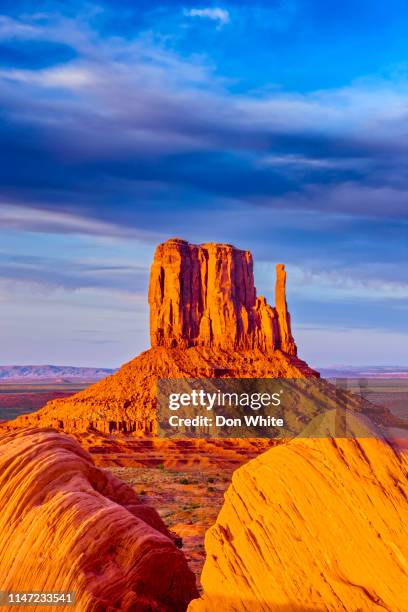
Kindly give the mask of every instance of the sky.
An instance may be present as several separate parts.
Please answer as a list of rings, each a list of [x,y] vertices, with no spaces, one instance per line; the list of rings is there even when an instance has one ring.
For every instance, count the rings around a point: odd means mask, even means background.
[[[192,242],[224,241],[253,252],[257,290],[273,304],[275,262],[285,262],[288,273],[288,301],[300,356],[313,365],[408,365],[408,6],[405,0],[288,0],[212,2],[136,0],[81,2],[14,2],[2,0],[0,20],[0,337],[0,364],[57,364],[115,367],[149,347],[147,296],[149,268],[156,244],[176,235]]]

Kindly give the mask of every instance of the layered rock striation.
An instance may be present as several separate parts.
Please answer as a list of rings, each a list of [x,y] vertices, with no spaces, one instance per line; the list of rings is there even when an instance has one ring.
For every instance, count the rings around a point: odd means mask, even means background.
[[[276,307],[269,306],[264,297],[257,297],[253,273],[253,262],[251,253],[226,244],[209,243],[197,246],[178,239],[168,241],[157,248],[151,270],[149,294],[151,346],[165,346],[169,348],[199,346],[238,350],[258,349],[269,352],[279,349],[291,355],[296,355],[296,347],[291,333],[290,320],[286,302],[286,275],[283,264],[277,265],[276,296]]]
[[[251,377],[281,377],[290,378],[319,376],[299,358],[291,330],[289,313],[286,302],[286,274],[282,263],[277,266],[276,289],[276,306],[270,306],[263,297],[257,296],[254,282],[252,257],[250,252],[237,249],[230,245],[210,243],[198,246],[179,239],[171,239],[157,247],[151,271],[149,292],[151,348],[123,366],[117,373],[68,398],[52,401],[38,412],[20,417],[14,422],[18,426],[50,426],[69,432],[83,432],[91,429],[107,434],[119,432],[136,435],[154,434],[156,430],[156,387],[158,378]]]
[[[47,430],[29,429],[16,432],[0,437],[0,591],[51,592],[76,591],[77,603],[75,608],[84,612],[99,610],[142,611],[159,610],[172,612],[185,610],[190,600],[197,595],[194,576],[188,567],[182,551],[177,548],[170,533],[154,509],[142,503],[132,488],[119,480],[115,476],[96,467],[88,453],[72,438]],[[61,608],[48,606],[49,611]]]
[[[358,439],[298,439],[276,446],[238,469],[234,474],[216,523],[207,533],[205,538],[206,558],[201,580],[205,595],[189,605],[189,612],[236,611],[268,612],[272,610],[314,612],[326,611],[405,612],[408,608],[408,541],[406,534],[408,515],[408,464],[406,455],[397,453],[383,439],[367,438],[363,430],[370,426],[356,418],[355,429],[365,437]]]

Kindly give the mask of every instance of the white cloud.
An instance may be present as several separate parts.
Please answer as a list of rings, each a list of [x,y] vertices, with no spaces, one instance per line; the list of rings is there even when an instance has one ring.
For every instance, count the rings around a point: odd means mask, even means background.
[[[348,169],[352,170],[363,168],[367,163],[365,159],[353,158],[319,158],[307,157],[302,155],[288,154],[283,155],[267,155],[259,161],[261,165],[280,167],[294,169],[340,169],[344,170]]]
[[[71,89],[76,89],[86,85],[92,84],[96,82],[96,76],[89,70],[73,66],[62,66],[62,67],[39,70],[22,70],[8,69],[0,70],[0,79],[4,79],[38,85],[44,87],[51,87]]]
[[[7,228],[13,230],[42,233],[88,235],[107,237],[131,237],[149,241],[158,239],[159,235],[150,231],[132,227],[126,228],[107,222],[89,218],[63,211],[42,209],[38,206],[31,207],[17,204],[10,204],[0,201],[0,228]]]
[[[32,24],[21,22],[4,15],[0,15],[0,40],[21,39],[28,39],[36,36],[38,31],[36,27]]]
[[[219,22],[220,25],[224,25],[230,22],[230,15],[228,11],[224,9],[218,8],[192,8],[194,9],[185,10],[184,13],[186,16],[193,17],[208,19]]]
[[[386,276],[393,273],[394,265],[389,266],[385,264],[378,266],[370,262],[369,264],[357,264],[351,268],[344,268],[340,270],[315,270],[300,266],[292,265],[287,266],[291,281],[292,292],[305,298],[322,299],[329,295],[331,300],[357,299],[370,300],[406,300],[408,296],[408,283],[403,280],[397,280]]]

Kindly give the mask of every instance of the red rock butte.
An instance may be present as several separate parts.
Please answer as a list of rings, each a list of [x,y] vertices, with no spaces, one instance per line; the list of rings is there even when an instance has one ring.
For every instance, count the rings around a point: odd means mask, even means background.
[[[276,266],[276,284],[275,307],[269,306],[264,297],[257,297],[254,281],[252,256],[250,252],[237,249],[231,245],[210,243],[197,246],[180,239],[172,239],[158,246],[151,270],[149,294],[151,347],[164,346],[170,348],[200,346],[237,350],[258,348],[265,352],[280,349],[290,355],[296,355],[296,346],[292,336],[286,300],[286,274],[283,263]]]
[[[139,435],[154,434],[156,430],[156,387],[158,378],[253,377],[293,377],[320,376],[297,357],[297,349],[291,331],[291,323],[286,301],[286,273],[282,263],[276,266],[275,306],[269,305],[265,298],[257,295],[254,282],[252,253],[224,244],[209,243],[197,246],[180,239],[170,239],[157,247],[151,270],[149,292],[151,348],[123,366],[117,373],[68,398],[51,401],[38,412],[20,417],[14,422],[19,426],[51,426],[70,432],[99,431],[105,433],[120,432]]]

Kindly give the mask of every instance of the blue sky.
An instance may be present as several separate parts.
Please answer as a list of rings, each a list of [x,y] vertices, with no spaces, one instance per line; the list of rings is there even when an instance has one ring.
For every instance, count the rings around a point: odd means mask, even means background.
[[[0,19],[0,135],[3,153],[0,168],[0,290],[1,328],[0,363],[49,363],[116,367],[148,346],[147,284],[149,267],[156,243],[176,235],[192,241],[226,241],[254,252],[257,290],[273,302],[274,263],[285,262],[288,270],[288,299],[301,356],[314,365],[348,364],[407,365],[408,237],[408,7],[405,1],[297,0],[207,3],[163,1],[84,2],[4,2]]]

